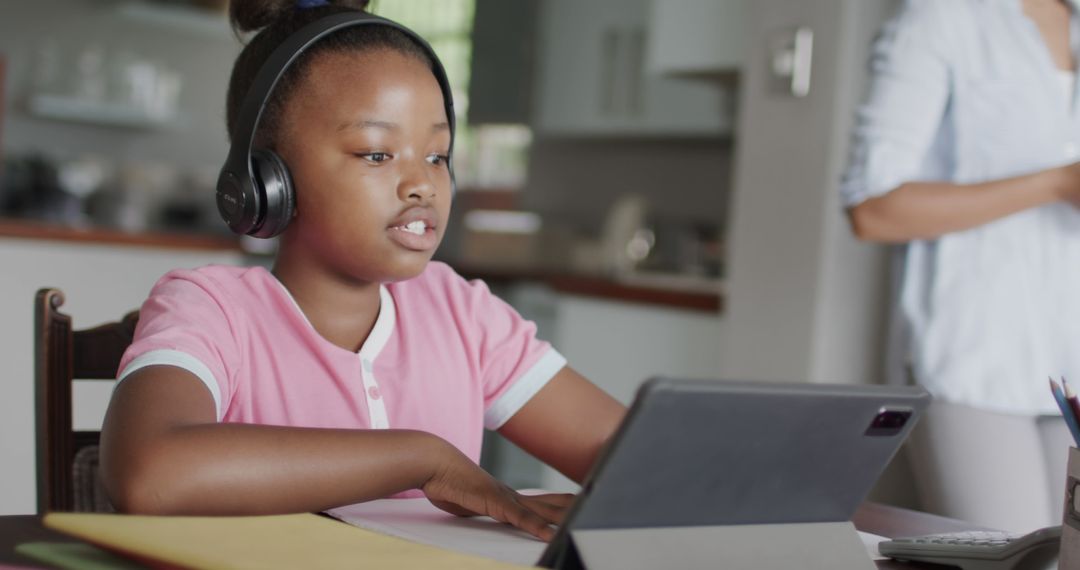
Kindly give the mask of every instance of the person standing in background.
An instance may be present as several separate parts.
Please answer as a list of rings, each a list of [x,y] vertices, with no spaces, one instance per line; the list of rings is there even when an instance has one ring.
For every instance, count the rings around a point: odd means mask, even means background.
[[[913,379],[935,394],[935,402],[912,438],[912,462],[923,508],[985,526],[1021,532],[1061,523],[1067,449],[1073,443],[1047,387],[1047,375],[1080,381],[1080,155],[1080,127],[1076,70],[1080,41],[1079,0],[906,0],[878,38],[872,56],[872,78],[868,99],[858,113],[850,159],[840,190],[854,232],[860,240],[896,244],[894,302],[889,353],[889,374],[892,380]]]

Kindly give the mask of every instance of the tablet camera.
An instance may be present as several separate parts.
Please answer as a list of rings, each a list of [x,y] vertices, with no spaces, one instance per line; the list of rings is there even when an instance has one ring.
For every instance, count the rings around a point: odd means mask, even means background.
[[[888,436],[897,434],[903,429],[912,415],[912,411],[908,409],[898,409],[882,408],[874,418],[864,434],[871,436]]]

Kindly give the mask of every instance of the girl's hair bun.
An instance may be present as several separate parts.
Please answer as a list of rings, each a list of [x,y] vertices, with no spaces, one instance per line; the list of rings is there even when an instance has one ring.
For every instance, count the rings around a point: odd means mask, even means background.
[[[307,10],[318,9],[319,2],[310,0],[230,0],[229,9],[229,15],[232,26],[237,32],[250,32],[260,30],[282,19],[288,18],[298,10]],[[371,0],[327,0],[323,5],[365,11]]]

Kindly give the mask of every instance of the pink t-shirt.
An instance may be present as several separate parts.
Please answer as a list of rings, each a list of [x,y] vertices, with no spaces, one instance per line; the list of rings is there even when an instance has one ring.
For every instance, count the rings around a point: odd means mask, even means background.
[[[157,282],[141,309],[134,342],[120,361],[120,381],[139,368],[159,364],[179,366],[199,377],[213,395],[219,421],[304,427],[424,430],[446,439],[474,461],[479,461],[483,426],[495,430],[511,417],[567,363],[548,343],[535,338],[535,327],[477,281],[467,282],[444,264],[431,261],[420,277],[380,287],[381,308],[374,327],[358,353],[341,348],[322,337],[312,326],[284,286],[268,270],[217,265],[169,272]]]

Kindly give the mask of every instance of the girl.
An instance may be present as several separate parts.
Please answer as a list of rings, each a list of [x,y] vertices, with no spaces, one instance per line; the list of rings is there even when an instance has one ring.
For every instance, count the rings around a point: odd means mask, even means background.
[[[259,514],[312,511],[389,496],[424,496],[445,511],[460,515],[487,515],[549,540],[572,495],[523,496],[496,481],[477,466],[483,426],[495,430],[579,483],[624,414],[624,408],[569,367],[556,351],[534,337],[535,328],[477,282],[467,283],[444,264],[429,262],[446,229],[453,186],[448,166],[452,134],[443,94],[427,52],[405,33],[385,25],[347,27],[306,50],[277,84],[259,123],[256,146],[274,151],[287,165],[296,194],[295,214],[284,231],[273,270],[216,266],[169,273],[156,284],[142,309],[134,343],[125,354],[102,432],[102,477],[112,500],[121,511],[160,514]],[[237,113],[256,73],[273,49],[304,25],[330,15],[363,8],[367,2],[267,0],[234,0],[229,13],[239,31],[261,30],[237,58],[230,85],[227,111],[230,136],[236,144]]]

